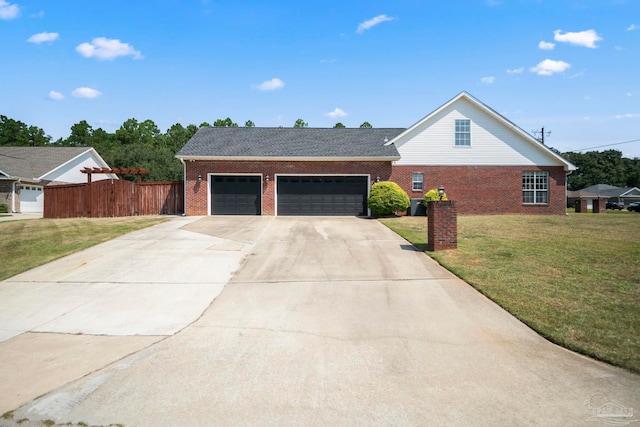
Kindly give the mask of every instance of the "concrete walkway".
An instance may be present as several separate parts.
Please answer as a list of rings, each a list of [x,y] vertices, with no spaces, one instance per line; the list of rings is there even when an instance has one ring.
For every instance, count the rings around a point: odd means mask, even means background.
[[[552,345],[376,221],[352,218],[242,218],[212,217],[179,226],[181,231],[220,239],[224,246],[247,249],[243,264],[199,319],[172,335],[117,360],[85,376],[49,392],[17,409],[13,418],[106,425],[120,423],[129,426],[220,425],[447,425],[474,426],[517,425],[564,426],[602,425],[612,408],[640,409],[640,377],[581,356]],[[184,281],[214,267],[212,261],[180,270]]]

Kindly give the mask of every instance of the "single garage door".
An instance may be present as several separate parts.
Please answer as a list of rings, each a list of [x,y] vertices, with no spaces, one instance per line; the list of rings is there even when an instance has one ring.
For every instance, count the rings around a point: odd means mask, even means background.
[[[336,216],[363,216],[367,214],[367,177],[350,176],[279,176],[277,180],[277,215],[303,215]]]
[[[20,190],[20,211],[23,213],[38,213],[44,211],[44,192],[42,187],[22,186]]]
[[[214,176],[211,177],[211,215],[261,215],[261,176]]]

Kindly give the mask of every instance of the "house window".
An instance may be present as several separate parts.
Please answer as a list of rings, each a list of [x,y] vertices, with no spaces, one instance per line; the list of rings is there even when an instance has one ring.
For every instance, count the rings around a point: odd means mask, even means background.
[[[470,119],[455,119],[455,146],[470,146],[471,144]]]
[[[422,191],[424,187],[424,185],[423,187],[424,177],[422,173],[413,173],[412,176],[412,190],[415,191]]]
[[[535,172],[524,172],[522,181],[523,185],[523,203],[528,204],[547,204],[549,200],[548,193],[548,172]]]

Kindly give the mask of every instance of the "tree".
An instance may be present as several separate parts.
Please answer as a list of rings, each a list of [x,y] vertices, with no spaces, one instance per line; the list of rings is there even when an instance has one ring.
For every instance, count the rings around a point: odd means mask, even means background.
[[[218,119],[214,122],[213,126],[216,127],[238,127],[238,124],[234,122],[228,117],[225,119]]]
[[[378,182],[372,185],[368,201],[368,205],[374,215],[389,215],[395,212],[404,211],[410,207],[410,200],[407,194],[396,182],[386,181],[382,182]]]
[[[582,153],[569,152],[563,154],[563,157],[577,166],[577,170],[572,172],[569,176],[568,181],[569,190],[575,191],[587,187],[598,184],[605,184],[622,187],[627,186],[628,176],[634,172],[627,169],[627,164],[622,157],[622,152],[615,150],[607,150],[602,152],[593,151]]]
[[[253,121],[249,120],[248,119],[245,123],[245,127],[255,127],[255,125]]]
[[[304,128],[308,127],[308,123],[303,120],[303,119],[300,118],[296,120],[293,127],[296,128]]]
[[[363,128],[372,128],[373,126],[367,121],[364,122],[358,127]]]
[[[335,124],[334,127],[335,128],[344,128],[346,127],[343,123],[339,122]]]
[[[93,130],[91,125],[84,120],[79,121],[81,122],[75,124],[71,126],[71,131],[70,135],[66,140],[66,145],[73,146],[90,146],[92,141],[92,136]]]

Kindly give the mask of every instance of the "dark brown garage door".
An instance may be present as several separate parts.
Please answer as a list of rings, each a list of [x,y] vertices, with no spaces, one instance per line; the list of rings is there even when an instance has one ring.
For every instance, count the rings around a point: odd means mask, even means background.
[[[211,215],[261,215],[261,176],[212,176],[211,181]]]
[[[363,216],[367,214],[367,185],[368,181],[367,177],[351,176],[282,176],[277,179],[277,214],[290,216],[307,215],[330,216]]]

